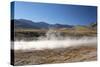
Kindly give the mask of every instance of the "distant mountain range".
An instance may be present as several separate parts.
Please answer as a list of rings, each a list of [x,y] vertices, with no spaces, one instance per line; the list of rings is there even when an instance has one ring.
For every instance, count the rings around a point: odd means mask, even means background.
[[[73,28],[75,26],[71,25],[69,25],[65,24],[67,25],[63,24],[51,24],[44,22],[35,22],[30,20],[22,19],[15,19],[10,21],[12,22],[10,23],[14,23],[14,28],[18,29],[22,28],[20,29],[27,29],[25,28],[34,29],[43,29],[56,28]]]

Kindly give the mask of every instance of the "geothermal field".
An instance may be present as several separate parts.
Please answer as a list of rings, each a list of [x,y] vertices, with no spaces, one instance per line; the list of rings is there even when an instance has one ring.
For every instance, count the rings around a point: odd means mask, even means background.
[[[23,65],[30,65],[35,64],[33,65],[44,64],[63,63],[82,62],[92,61],[96,61],[97,59],[97,36],[97,25],[98,27],[97,18],[97,6],[82,5],[66,4],[51,3],[27,2],[26,2],[15,1],[11,2],[11,65],[16,65],[14,66]]]
[[[80,31],[82,32],[77,32],[76,31],[77,35],[75,35],[75,30],[72,35],[65,33],[68,35],[64,36],[63,37],[62,32],[58,31],[60,32],[53,30],[48,30],[45,34],[45,36],[39,35],[41,36],[34,38],[33,36],[33,39],[29,37],[29,38],[26,39],[22,37],[22,39],[20,38],[21,39],[17,39],[23,35],[20,36],[18,35],[15,36],[16,38],[12,45],[12,51],[14,51],[14,60],[15,58],[14,62],[15,64],[13,65],[17,65],[34,64],[42,64],[55,63],[72,62],[89,61],[93,61],[97,60],[97,38],[95,32],[92,31],[92,34],[89,35],[90,31],[86,32],[86,31],[84,32]],[[22,34],[23,32],[20,31]],[[16,33],[18,34],[20,33],[17,33],[18,31]],[[76,36],[79,35],[81,36]],[[88,36],[87,34],[88,32]]]

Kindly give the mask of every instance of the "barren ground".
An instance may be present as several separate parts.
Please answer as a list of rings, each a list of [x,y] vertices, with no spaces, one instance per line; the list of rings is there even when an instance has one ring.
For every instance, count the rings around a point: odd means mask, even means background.
[[[75,62],[90,61],[96,61],[97,59],[97,46],[94,44],[90,46],[79,46],[73,47],[63,48],[51,49],[37,50],[33,50],[27,51],[29,50],[24,51],[20,50],[16,50],[14,54],[15,54],[15,64],[13,65],[21,65],[36,64],[44,64],[59,63],[64,63]]]

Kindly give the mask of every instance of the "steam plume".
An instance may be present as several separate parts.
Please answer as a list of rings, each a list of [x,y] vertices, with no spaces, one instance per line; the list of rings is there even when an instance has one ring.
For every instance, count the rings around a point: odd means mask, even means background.
[[[31,41],[25,41],[23,40],[19,41],[15,41],[14,44],[14,48],[11,49],[18,50],[32,50],[30,49],[38,50],[49,49],[60,48],[64,48],[72,46],[83,45],[90,45],[98,43],[97,42],[97,41],[96,37],[84,37],[78,38],[72,37],[74,38],[70,37],[65,37],[61,36],[60,32],[55,31],[53,30],[49,30],[46,34],[46,36],[42,36],[38,37],[38,40],[34,41],[35,40]]]

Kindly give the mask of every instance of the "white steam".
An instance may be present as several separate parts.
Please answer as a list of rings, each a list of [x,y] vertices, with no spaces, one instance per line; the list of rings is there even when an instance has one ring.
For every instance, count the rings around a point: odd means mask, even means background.
[[[24,40],[20,41],[15,41],[14,44],[14,48],[11,49],[18,50],[32,50],[30,49],[34,50],[38,50],[49,49],[60,48],[64,48],[72,46],[83,45],[90,45],[98,43],[97,42],[97,38],[95,37],[84,37],[78,38],[72,37],[74,38],[70,37],[64,37],[60,35],[61,34],[55,31],[51,30],[47,32],[45,37],[43,36],[39,37],[38,40],[34,41],[36,40],[30,41],[22,41]]]

